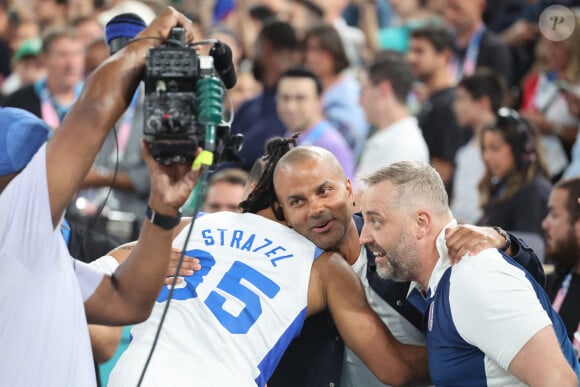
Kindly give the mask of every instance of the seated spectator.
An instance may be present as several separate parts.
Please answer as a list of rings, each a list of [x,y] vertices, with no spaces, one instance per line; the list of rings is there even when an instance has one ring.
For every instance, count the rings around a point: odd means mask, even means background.
[[[327,149],[336,156],[344,170],[347,177],[352,179],[354,175],[355,161],[352,151],[344,138],[332,124],[324,118],[322,108],[322,85],[318,77],[305,68],[298,67],[287,70],[281,77],[277,87],[276,98],[277,109],[279,116],[291,135],[301,132],[298,142],[299,145],[315,145]]]
[[[580,118],[580,83],[576,82],[575,84],[569,84],[564,88],[562,90],[564,96],[569,110],[576,118]],[[580,136],[580,132],[579,130],[576,139],[571,151],[571,158],[570,162],[564,171],[562,178],[568,178],[576,176],[580,176],[580,141],[578,141],[578,136]]]
[[[577,356],[580,357],[580,309],[578,305],[580,301],[580,235],[577,230],[580,220],[580,206],[578,200],[580,196],[580,177],[558,181],[551,193],[548,205],[549,211],[542,224],[546,237],[546,258],[555,264],[555,269],[546,276],[546,290],[555,311],[559,313],[565,325],[569,338],[572,342]]]
[[[281,74],[288,69],[299,64],[301,56],[300,51],[300,44],[293,29],[288,23],[277,21],[271,21],[266,23],[254,41],[255,47],[252,58],[252,71],[255,78],[263,87],[263,91],[255,97],[241,104],[235,113],[231,129],[231,133],[240,133],[244,135],[244,145],[239,155],[243,159],[242,168],[248,171],[252,168],[253,164],[263,153],[264,146],[268,138],[283,135],[286,130],[277,113],[275,97],[277,83]]]
[[[34,83],[44,76],[45,72],[45,68],[40,58],[42,47],[42,42],[38,39],[30,39],[24,41],[18,48],[14,54],[12,61],[12,72],[8,78],[3,82],[1,91],[3,95],[7,95],[11,94],[20,88],[30,85]]]
[[[43,119],[53,129],[57,128],[83,89],[84,59],[84,47],[75,29],[71,27],[55,27],[46,31],[42,40],[42,60],[46,69],[46,76],[40,79],[33,84],[23,87],[8,96],[4,105],[24,109]]]
[[[293,26],[296,31],[297,35],[301,40],[304,39],[306,32],[314,26],[322,23],[324,14],[322,8],[317,5],[315,1],[309,0],[287,0],[287,5],[285,15],[282,15],[284,19],[288,21]]]
[[[336,29],[328,24],[313,27],[306,33],[305,42],[305,65],[321,80],[323,89],[322,99],[324,115],[329,122],[342,134],[358,159],[369,130],[369,126],[365,118],[364,112],[358,103],[360,92],[360,83],[348,72],[350,64],[340,36]]]
[[[479,69],[471,76],[467,76],[460,81],[456,89],[454,105],[454,111],[458,124],[462,127],[468,127],[473,131],[473,135],[468,143],[459,148],[456,153],[453,192],[451,199],[451,209],[460,223],[474,223],[482,216],[479,200],[478,183],[485,171],[485,166],[481,155],[480,137],[482,128],[494,120],[496,111],[502,106],[507,93],[505,85],[497,74],[488,69]]]
[[[570,38],[560,42],[555,42],[543,38],[539,43],[541,51],[542,46],[546,49],[549,69],[538,73],[536,77],[529,77],[525,86],[525,97],[522,109],[522,115],[538,128],[540,133],[545,155],[551,178],[555,181],[559,178],[569,162],[567,154],[575,141],[579,120],[571,114],[566,104],[565,98],[557,83],[561,77],[571,82],[580,81],[580,31],[577,30]]]
[[[502,108],[497,112],[496,122],[483,128],[481,139],[482,154],[486,168],[485,173],[479,184],[480,197],[483,215],[477,224],[498,226],[520,236],[524,235],[525,239],[541,258],[543,257],[544,245],[541,225],[543,217],[547,210],[548,198],[551,188],[537,132],[528,122],[511,109]]]
[[[463,77],[473,74],[476,68],[489,67],[504,78],[507,83],[511,86],[513,78],[512,59],[509,49],[499,36],[487,27],[482,20],[485,7],[485,0],[447,0],[444,12],[445,19],[451,27],[456,39],[454,57],[450,67],[455,76],[455,82],[459,81]]]
[[[228,168],[217,172],[210,177],[207,190],[203,206],[203,211],[207,213],[212,213],[222,211],[242,212],[239,206],[244,197],[245,188],[248,178],[248,173],[243,170],[235,168]]]
[[[361,1],[361,28],[365,34],[370,47],[375,51],[383,49],[387,49],[399,51],[404,53],[408,50],[409,44],[410,32],[414,29],[432,24],[441,24],[442,20],[428,8],[424,6],[425,1],[413,0],[392,0],[389,2],[394,12],[394,21],[388,26],[381,28],[377,25],[376,6],[373,2]]]

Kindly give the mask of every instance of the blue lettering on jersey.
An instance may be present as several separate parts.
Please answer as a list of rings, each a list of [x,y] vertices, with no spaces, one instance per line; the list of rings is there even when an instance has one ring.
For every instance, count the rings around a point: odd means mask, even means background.
[[[243,231],[241,230],[234,230],[232,238],[230,243],[230,247],[237,248],[235,249],[240,249],[240,243],[243,235]]]
[[[211,230],[207,229],[206,230],[202,230],[201,235],[202,233],[202,237],[206,246],[210,246],[215,244],[214,238],[211,235]]]
[[[230,298],[239,299],[245,306],[237,317],[222,308],[228,299],[214,290],[210,292],[204,303],[224,328],[233,334],[240,334],[247,333],[251,327],[255,323],[262,313],[260,297],[256,292],[244,285],[242,281],[249,283],[262,294],[272,300],[280,290],[280,286],[266,276],[244,263],[236,260],[232,266],[224,275],[217,285],[217,289]],[[205,276],[209,274],[216,262],[214,257],[207,251],[195,249],[184,252],[185,255],[198,258],[202,268],[189,277],[184,277],[185,287],[175,288],[171,298],[177,300],[185,300],[199,297],[195,288],[202,283]],[[169,296],[170,286],[163,286],[156,302],[166,302]]]
[[[223,246],[224,246],[224,234],[226,230],[227,232],[227,229],[217,229],[220,233],[220,245]]]
[[[210,246],[215,245],[216,239],[219,240],[219,245],[226,246],[240,250],[255,252],[263,251],[264,256],[270,259],[272,265],[277,268],[277,262],[295,257],[292,253],[281,256],[277,255],[287,251],[287,249],[280,245],[275,245],[273,241],[265,237],[260,240],[256,241],[256,234],[253,233],[246,237],[244,230],[236,229],[230,232],[228,229],[219,228],[214,230],[210,229],[205,229],[200,232],[206,246]]]
[[[264,240],[266,243],[254,249],[253,252],[256,252],[272,244],[273,242],[267,238],[264,238]]]
[[[220,281],[217,287],[228,295],[242,301],[245,305],[244,309],[236,316],[223,309],[223,307],[227,299],[216,291],[212,291],[204,302],[207,306],[222,325],[232,334],[246,334],[262,313],[262,308],[259,295],[241,283],[243,279],[251,284],[267,297],[273,299],[280,290],[280,287],[270,279],[246,264],[236,260],[232,266]]]
[[[193,276],[184,277],[185,283],[185,287],[175,288],[171,299],[183,300],[197,297],[196,287],[203,281],[203,278],[207,275],[215,264],[215,259],[211,254],[203,250],[194,249],[196,250],[190,250],[185,252],[185,255],[197,258],[200,260],[201,269],[195,272]],[[156,302],[164,302],[169,298],[170,286],[163,286]]]
[[[251,234],[247,241],[244,244],[241,248],[241,250],[251,251],[255,238],[255,234]]]

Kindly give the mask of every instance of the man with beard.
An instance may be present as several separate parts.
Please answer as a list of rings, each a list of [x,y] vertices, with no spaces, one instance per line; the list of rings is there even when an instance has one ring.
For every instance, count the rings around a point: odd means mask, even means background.
[[[422,329],[423,316],[407,298],[409,282],[399,283],[382,279],[377,275],[374,255],[370,250],[360,246],[359,234],[364,222],[359,215],[353,215],[354,208],[352,187],[335,157],[328,151],[318,147],[299,146],[286,154],[277,165],[274,178],[276,193],[288,225],[312,241],[321,248],[339,251],[362,281],[369,304],[389,328],[397,340],[407,344],[426,345]],[[355,386],[382,386],[379,382],[353,353],[348,350],[345,355],[344,345],[328,313],[320,313],[307,319],[300,335],[289,347],[269,383],[269,387],[299,386],[303,387],[328,385]],[[452,257],[461,257],[469,251],[475,252],[488,247],[505,247],[507,240],[491,228],[478,228],[467,226],[458,226],[447,238]],[[537,259],[530,249],[511,235],[511,245],[506,249],[532,272],[538,275],[543,284],[543,273]]]
[[[577,200],[580,196],[580,177],[558,181],[551,193],[548,204],[548,213],[543,222],[542,227],[545,233],[546,247],[546,257],[555,263],[555,270],[547,276],[546,291],[554,308],[559,314],[564,322],[569,338],[573,342],[577,357],[580,352],[580,308],[578,307],[580,300],[580,248],[579,244],[580,236],[580,205]]]
[[[424,331],[426,335],[430,375],[435,385],[477,385],[498,386],[515,385],[546,386],[578,386],[579,365],[561,319],[551,307],[547,294],[537,282],[519,265],[498,249],[486,249],[464,259],[452,266],[446,245],[447,229],[455,226],[456,222],[448,205],[448,199],[442,179],[432,166],[412,161],[402,161],[383,168],[363,179],[367,187],[361,198],[361,208],[365,223],[359,240],[375,253],[378,276],[396,281],[414,281],[411,292],[424,301]]]

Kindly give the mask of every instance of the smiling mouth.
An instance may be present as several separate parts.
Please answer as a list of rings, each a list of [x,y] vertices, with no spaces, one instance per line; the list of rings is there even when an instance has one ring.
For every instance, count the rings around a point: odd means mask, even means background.
[[[317,233],[322,233],[326,232],[331,228],[332,224],[332,220],[327,220],[329,221],[324,222],[312,227],[312,230]]]

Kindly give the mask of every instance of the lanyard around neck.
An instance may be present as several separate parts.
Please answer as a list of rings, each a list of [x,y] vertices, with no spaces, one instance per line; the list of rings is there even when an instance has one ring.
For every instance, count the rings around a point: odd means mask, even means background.
[[[480,44],[484,33],[486,29],[484,24],[480,24],[471,38],[467,48],[465,56],[462,63],[460,63],[456,55],[452,62],[452,71],[454,75],[456,80],[459,81],[462,77],[472,75],[475,71],[477,60],[479,53]]]

